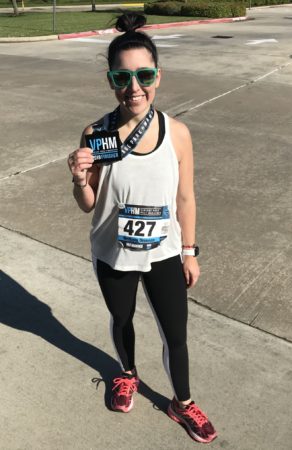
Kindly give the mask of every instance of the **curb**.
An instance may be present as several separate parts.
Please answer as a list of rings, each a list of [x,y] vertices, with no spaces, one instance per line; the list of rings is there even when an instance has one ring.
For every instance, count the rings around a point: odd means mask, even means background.
[[[99,35],[112,34],[119,32],[114,28],[108,28],[110,29],[96,30],[65,34],[43,36],[25,37],[10,37],[0,38],[0,43],[5,43],[36,42],[40,41],[61,40],[71,39],[81,37],[87,37]],[[216,23],[227,23],[243,21],[251,20],[248,16],[242,16],[244,17],[227,18],[213,19],[201,20],[197,20],[182,22],[175,22],[159,24],[155,24],[147,25],[140,29],[146,31],[152,29],[162,29],[174,27],[178,27],[196,25],[200,25]]]
[[[147,25],[139,29],[146,31],[150,29],[162,29],[166,28],[175,27],[195,25],[215,23],[223,23],[243,21],[250,20],[248,17],[244,16],[245,17],[228,18],[200,20],[196,20],[183,22],[174,22],[168,23]],[[89,36],[100,35],[118,33],[118,31],[114,28],[108,28],[110,29],[99,30],[95,30],[86,32],[63,34],[58,35],[58,39],[61,40],[70,39],[80,37],[87,37]]]

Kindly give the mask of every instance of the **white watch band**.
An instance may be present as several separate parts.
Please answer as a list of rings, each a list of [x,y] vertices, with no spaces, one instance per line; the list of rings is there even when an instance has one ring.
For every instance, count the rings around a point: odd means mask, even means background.
[[[190,248],[188,249],[182,249],[182,255],[185,256],[195,256],[195,250],[194,248]]]

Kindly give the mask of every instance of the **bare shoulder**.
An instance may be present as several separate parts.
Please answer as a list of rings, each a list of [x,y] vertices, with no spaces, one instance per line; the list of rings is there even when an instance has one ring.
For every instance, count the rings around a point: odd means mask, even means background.
[[[180,135],[181,138],[186,137],[186,138],[190,137],[190,133],[188,127],[182,122],[181,122],[178,120],[171,117],[169,117],[169,120],[171,132],[174,131],[175,133]]]
[[[191,135],[189,129],[185,124],[181,122],[176,119],[169,117],[170,133],[173,144],[179,161],[181,160],[186,153],[192,152],[192,142]]]

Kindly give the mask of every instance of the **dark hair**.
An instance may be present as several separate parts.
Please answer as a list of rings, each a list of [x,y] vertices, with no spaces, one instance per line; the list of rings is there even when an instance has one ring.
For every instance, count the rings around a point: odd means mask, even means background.
[[[146,48],[152,56],[156,68],[158,64],[158,58],[157,49],[155,45],[149,36],[145,33],[141,31],[135,31],[135,30],[144,26],[146,22],[146,17],[140,14],[132,12],[121,15],[117,20],[116,25],[116,29],[121,32],[125,32],[124,34],[117,37],[110,43],[108,50],[108,63],[110,70],[112,69],[115,59],[117,55],[120,51],[125,50],[136,48]]]

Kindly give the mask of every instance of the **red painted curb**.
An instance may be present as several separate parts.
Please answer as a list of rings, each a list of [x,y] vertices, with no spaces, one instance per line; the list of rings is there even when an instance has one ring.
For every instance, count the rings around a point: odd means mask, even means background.
[[[185,26],[215,23],[226,23],[250,20],[245,16],[243,17],[227,18],[215,19],[201,20],[197,20],[182,22],[174,22],[170,23],[158,24],[147,25],[141,28],[141,30],[157,29],[161,29],[165,28]],[[57,35],[59,40],[70,39],[74,38],[108,34],[119,33],[115,28],[109,28],[111,29],[97,30],[76,33],[64,34]]]
[[[61,40],[69,39],[74,38],[81,37],[92,36],[97,34],[96,31],[88,31],[86,32],[73,33],[67,34],[62,34],[58,35],[58,39]]]

